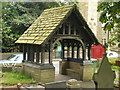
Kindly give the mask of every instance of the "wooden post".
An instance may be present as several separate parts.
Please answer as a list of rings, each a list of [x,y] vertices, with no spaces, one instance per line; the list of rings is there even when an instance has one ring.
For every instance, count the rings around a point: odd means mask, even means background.
[[[35,54],[35,49],[34,51],[35,47],[33,45],[32,48],[32,55],[31,59],[32,57],[32,62],[34,62]]]
[[[25,62],[26,58],[26,47],[27,49],[26,45],[23,45],[23,62]]]
[[[86,46],[84,46],[86,45],[82,46],[82,55],[84,61],[86,58]]]
[[[30,47],[31,46],[27,45],[27,61],[30,62]]]
[[[68,34],[70,35],[71,33],[71,23],[69,22]]]
[[[51,64],[52,63],[53,55],[53,47],[52,43],[50,43],[49,48],[49,63]]]
[[[88,50],[88,60],[92,59],[91,58],[90,56],[91,54],[90,49],[91,51],[91,45],[89,43]]]
[[[72,58],[74,58],[74,43],[72,43]]]
[[[70,57],[70,45],[68,43],[67,50],[67,58]]]
[[[30,61],[33,62],[34,62],[34,46],[32,44],[30,47],[30,54],[29,58],[30,56]]]
[[[41,64],[44,64],[45,60],[45,46],[41,46]]]
[[[63,25],[63,35],[65,35],[65,22]]]
[[[74,35],[76,35],[76,25],[74,23]]]
[[[80,57],[80,45],[78,43],[77,48],[77,59],[81,58]]]
[[[64,47],[65,47],[63,42],[62,45],[62,58],[64,58]]]
[[[39,48],[40,50],[39,46],[36,46],[36,63],[39,63],[39,58],[40,60],[39,56],[40,58],[40,53]]]

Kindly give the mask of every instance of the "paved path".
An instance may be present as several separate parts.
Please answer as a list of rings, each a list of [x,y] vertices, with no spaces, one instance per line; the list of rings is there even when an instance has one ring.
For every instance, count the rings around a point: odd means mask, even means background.
[[[63,75],[59,74],[59,61],[54,61],[53,64],[55,68],[55,81],[57,81],[68,80],[72,78],[66,75]]]

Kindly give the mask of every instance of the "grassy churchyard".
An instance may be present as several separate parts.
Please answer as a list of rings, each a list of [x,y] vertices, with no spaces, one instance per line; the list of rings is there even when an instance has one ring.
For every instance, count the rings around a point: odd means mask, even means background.
[[[12,86],[18,84],[16,83],[27,84],[33,84],[38,83],[29,75],[25,75],[24,72],[19,72],[21,73],[15,72],[1,72],[0,70],[0,73],[4,76],[0,78],[2,79],[0,80],[1,82],[1,86]],[[118,73],[119,67],[117,66],[115,66],[115,61],[119,59],[120,59],[120,58],[109,58],[109,61],[113,70],[114,72],[115,70],[116,76],[114,84],[115,87],[118,87],[118,82],[119,78]],[[96,67],[95,68],[97,69],[99,67],[100,63],[101,60],[99,59],[100,60],[96,63]]]
[[[27,75],[23,74],[25,73],[11,72],[0,72],[2,75],[3,73],[3,76],[0,81],[1,81],[1,86],[13,86],[18,84],[16,83],[27,84],[32,84],[37,83],[31,76]]]

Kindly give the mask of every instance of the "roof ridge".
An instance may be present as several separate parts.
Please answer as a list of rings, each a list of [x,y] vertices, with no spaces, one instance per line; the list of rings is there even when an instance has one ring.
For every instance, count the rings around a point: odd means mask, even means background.
[[[51,10],[64,8],[71,7],[71,8],[76,6],[76,4],[70,4],[72,5],[67,5],[56,7],[51,8],[47,9],[44,10],[44,12]]]

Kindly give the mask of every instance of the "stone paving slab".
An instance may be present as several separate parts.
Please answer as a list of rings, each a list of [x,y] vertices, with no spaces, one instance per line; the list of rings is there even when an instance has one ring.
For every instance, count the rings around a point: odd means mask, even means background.
[[[56,74],[55,77],[55,81],[60,81],[72,79],[71,77],[66,75]]]

